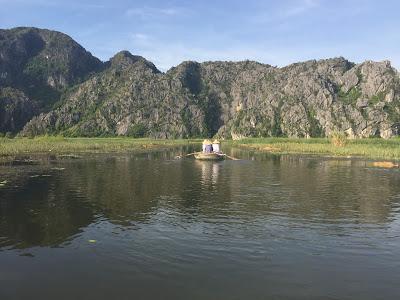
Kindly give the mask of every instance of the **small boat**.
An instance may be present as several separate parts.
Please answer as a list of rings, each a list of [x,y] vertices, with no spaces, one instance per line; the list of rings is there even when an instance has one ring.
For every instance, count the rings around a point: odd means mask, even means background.
[[[194,154],[194,157],[199,160],[207,160],[212,161],[223,160],[225,157],[225,155],[221,153],[207,153],[199,152]]]

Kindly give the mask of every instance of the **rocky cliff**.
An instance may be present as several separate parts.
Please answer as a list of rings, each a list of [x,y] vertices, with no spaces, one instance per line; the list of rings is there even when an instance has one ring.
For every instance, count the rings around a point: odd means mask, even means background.
[[[102,136],[127,135],[136,137],[147,136],[159,138],[218,136],[229,138],[268,136],[310,137],[327,136],[333,131],[344,131],[351,137],[363,137],[380,136],[386,138],[400,134],[400,76],[388,61],[354,64],[342,58],[302,62],[279,68],[251,61],[235,62],[184,62],[163,74],[152,63],[139,56],[135,56],[126,51],[119,52],[109,62],[101,63],[79,46],[79,54],[74,58],[69,55],[62,55],[63,46],[58,45],[56,51],[50,44],[40,51],[29,56],[45,58],[47,53],[68,58],[67,69],[55,67],[58,63],[45,65],[44,71],[39,66],[41,76],[35,76],[43,86],[59,91],[59,97],[32,101],[33,118],[23,128],[21,135],[60,134],[71,136]],[[34,99],[25,85],[17,86],[12,74],[4,77],[2,84],[11,86],[22,91],[14,102],[23,107],[29,107],[29,99]],[[39,115],[41,101],[53,105],[51,110]],[[1,60],[0,69],[2,73],[13,74]],[[0,58],[5,53],[0,35]],[[24,62],[22,70],[27,70],[29,63]],[[4,127],[11,126],[9,121],[2,123]],[[17,29],[29,32],[34,29]],[[67,38],[71,45],[76,44]],[[75,59],[81,62],[74,65]],[[42,66],[43,60],[37,65]]]
[[[0,102],[1,117],[0,122],[2,124],[1,131],[19,131],[31,117],[41,112],[49,111],[58,100],[65,89],[83,81],[92,73],[100,71],[104,64],[65,34],[59,32],[34,28],[21,27],[7,30],[0,30],[0,93],[7,96],[7,101]],[[31,105],[21,105],[21,94]]]
[[[37,112],[37,108],[35,104],[22,92],[18,90],[12,88],[6,87],[8,88],[0,88],[0,133],[12,132],[16,132],[34,116]]]

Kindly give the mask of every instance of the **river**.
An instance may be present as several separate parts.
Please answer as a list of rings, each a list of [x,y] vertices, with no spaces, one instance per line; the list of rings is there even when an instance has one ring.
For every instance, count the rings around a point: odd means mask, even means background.
[[[181,149],[132,154],[99,154],[64,160],[44,160],[32,165],[0,165],[0,181],[6,181],[0,188],[0,299],[364,299],[398,299],[400,290],[400,170],[375,168],[366,160],[327,158],[307,156],[259,154],[232,149],[228,153],[243,159],[239,161],[203,162],[192,159],[174,159]]]

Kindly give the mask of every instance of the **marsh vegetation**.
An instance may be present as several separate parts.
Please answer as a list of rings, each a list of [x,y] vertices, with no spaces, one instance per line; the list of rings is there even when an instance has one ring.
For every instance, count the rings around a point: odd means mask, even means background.
[[[123,152],[127,152],[143,150],[150,150],[189,145],[193,145],[200,144],[202,140],[198,139],[159,139],[137,138],[120,137],[112,138],[70,138],[59,136],[43,136],[30,139],[28,138],[0,138],[0,156],[10,156],[40,154],[50,154],[89,153],[104,152],[102,153]],[[359,139],[347,139],[340,135],[336,135],[329,138],[300,138],[296,139],[292,138],[249,138],[236,141],[228,140],[223,141],[223,146],[250,148],[259,151],[266,151],[274,153],[289,153],[322,155],[341,156],[356,156],[368,158],[400,160],[400,138],[394,138],[386,140],[381,138]]]
[[[380,138],[358,139],[344,139],[343,136],[337,135],[330,138],[313,138],[309,139],[303,138],[296,139],[290,138],[255,138],[245,139],[238,141],[233,141],[230,143],[234,146],[238,146],[250,148],[257,150],[279,153],[292,153],[313,154],[339,156],[356,156],[368,158],[391,159],[395,160],[400,159],[400,138],[394,138],[386,140]]]

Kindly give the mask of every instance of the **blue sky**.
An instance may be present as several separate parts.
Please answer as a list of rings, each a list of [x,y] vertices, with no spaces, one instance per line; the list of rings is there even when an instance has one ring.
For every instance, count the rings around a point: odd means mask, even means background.
[[[0,28],[9,28],[17,26],[32,26],[57,30],[68,34],[93,54],[103,60],[107,60],[120,50],[128,50],[134,54],[141,55],[155,63],[163,71],[185,60],[205,61],[210,60],[241,60],[248,59],[279,66],[306,60],[342,56],[357,63],[366,60],[391,60],[393,65],[400,70],[400,1],[344,0],[289,0],[281,1],[231,0],[197,1],[161,0],[139,1],[115,0],[110,1],[100,0],[93,1],[73,0],[0,0]]]

